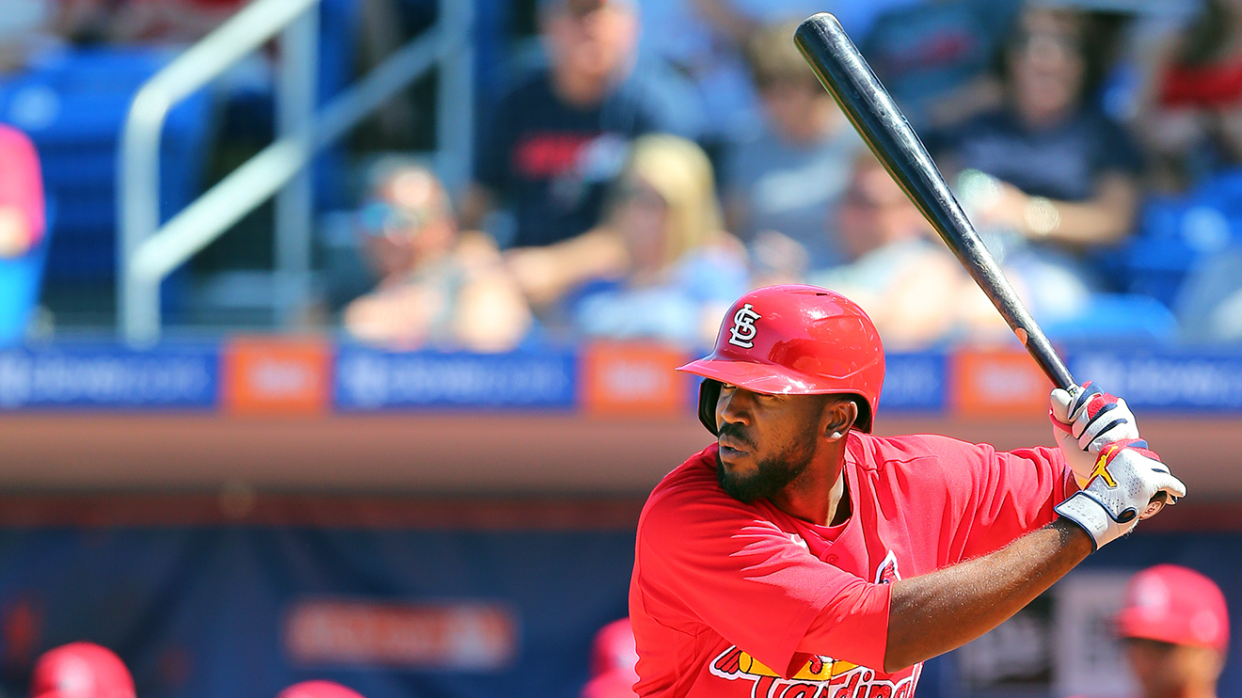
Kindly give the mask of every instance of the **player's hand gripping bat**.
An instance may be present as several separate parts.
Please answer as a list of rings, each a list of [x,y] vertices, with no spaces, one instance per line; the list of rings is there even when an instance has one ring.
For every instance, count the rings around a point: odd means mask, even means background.
[[[922,213],[996,307],[1021,342],[1054,385],[1075,394],[1079,390],[1072,376],[1024,305],[983,243],[919,138],[834,16],[827,13],[819,13],[803,21],[795,31],[795,42],[821,82],[883,165]],[[1158,512],[1168,497],[1162,492],[1157,495],[1140,517],[1147,518]]]

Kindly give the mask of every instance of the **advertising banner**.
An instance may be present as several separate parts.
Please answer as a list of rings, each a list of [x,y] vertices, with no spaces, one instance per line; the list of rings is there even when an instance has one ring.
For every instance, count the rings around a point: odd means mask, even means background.
[[[0,351],[0,410],[55,408],[91,408],[157,410],[164,409],[203,409],[216,407],[218,387],[218,349],[214,347],[171,345],[140,351],[107,344],[41,346],[36,349],[17,348]]]
[[[1136,409],[1172,412],[1204,412],[1233,413],[1242,412],[1242,356],[1225,353],[1195,352],[1170,352],[1159,353],[1084,351],[1074,355],[1070,363],[1071,371],[1082,380],[1093,380],[1106,391],[1124,397],[1130,406]]]
[[[513,408],[534,409],[567,409],[575,406],[577,363],[576,352],[552,351],[495,355],[426,352],[394,353],[352,346],[341,346],[338,351],[335,376],[334,405],[342,411],[355,411],[430,408],[489,409]]]

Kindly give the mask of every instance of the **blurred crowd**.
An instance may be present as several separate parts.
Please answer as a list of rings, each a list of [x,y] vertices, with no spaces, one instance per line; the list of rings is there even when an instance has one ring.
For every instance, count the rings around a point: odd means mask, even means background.
[[[538,60],[515,59],[504,91],[481,95],[470,181],[462,186],[444,184],[430,159],[387,157],[369,167],[351,222],[351,249],[363,263],[340,275],[328,263],[309,322],[338,328],[359,341],[400,349],[425,347],[497,352],[542,342],[591,338],[656,341],[684,346],[708,345],[726,303],[750,288],[777,282],[813,282],[847,294],[869,311],[891,349],[917,349],[963,341],[1007,341],[1007,328],[822,89],[790,39],[797,21],[821,9],[835,12],[924,140],[983,237],[1036,317],[1054,339],[1242,341],[1242,1],[1232,0],[1099,4],[1079,0],[881,0],[865,3],[737,0],[536,0]],[[55,42],[194,41],[246,2],[242,0],[25,0],[0,26],[0,60],[11,70]],[[36,162],[2,174],[34,181],[0,190],[0,262],[38,257],[41,228]],[[369,55],[396,41],[383,31],[411,0],[366,0],[359,46]]]
[[[359,211],[365,251],[380,281],[376,290],[344,306],[344,327],[355,338],[400,347],[434,345],[493,352],[551,336],[650,340],[686,346],[709,344],[725,304],[750,288],[777,282],[807,282],[841,291],[866,307],[891,349],[917,349],[959,341],[1003,341],[1009,330],[817,82],[790,38],[797,21],[820,7],[713,0],[686,1],[680,11],[635,0],[539,0],[537,13],[544,63],[522,72],[480,120],[473,175],[453,214],[442,193],[400,201],[395,185],[401,177],[434,183],[434,171],[414,163],[392,172],[371,190],[388,215],[376,220],[370,202]],[[1175,201],[1230,175],[1242,157],[1242,2],[1209,0],[1177,17],[1101,12],[1067,3],[889,0],[862,18],[842,9],[842,20],[916,128],[1033,314],[1056,338],[1242,340],[1242,266],[1230,240],[1184,269],[1179,294],[1157,300],[1127,278],[1146,205]],[[705,34],[698,52],[672,38]]]

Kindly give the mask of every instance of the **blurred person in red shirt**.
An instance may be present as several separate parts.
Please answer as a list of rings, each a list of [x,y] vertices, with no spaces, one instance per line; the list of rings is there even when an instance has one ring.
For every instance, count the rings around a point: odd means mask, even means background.
[[[1126,656],[1142,690],[1142,698],[1217,698],[1216,685],[1225,664],[1229,642],[1229,619],[1224,595],[1214,582],[1200,573],[1181,566],[1162,564],[1141,571],[1131,579],[1126,592],[1124,605],[1116,619],[1116,631],[1124,643]]]
[[[359,212],[358,223],[364,254],[380,281],[374,290],[346,306],[343,319],[346,331],[361,342],[397,349],[412,349],[427,346],[488,352],[509,351],[524,339],[531,325],[531,313],[490,238],[480,233],[459,231],[447,193],[439,179],[426,167],[404,163],[378,175],[369,200]]]
[[[38,245],[45,232],[44,199],[39,158],[31,140],[23,133],[14,128],[0,124],[0,181],[0,257],[7,258],[19,257]]]
[[[47,651],[36,662],[31,682],[31,698],[135,698],[134,682],[127,668],[117,655],[110,650],[99,645],[87,642],[75,642]]]
[[[1177,31],[1163,32],[1154,41],[1142,44],[1136,56],[1143,79],[1134,113],[1134,130],[1152,158],[1150,170],[1154,188],[1167,191],[1180,191],[1220,167],[1242,163],[1242,0],[1204,0],[1194,21]]]
[[[0,124],[0,300],[0,345],[19,341],[24,335],[32,313],[38,302],[46,249],[45,199],[39,157],[30,139],[19,130]]]

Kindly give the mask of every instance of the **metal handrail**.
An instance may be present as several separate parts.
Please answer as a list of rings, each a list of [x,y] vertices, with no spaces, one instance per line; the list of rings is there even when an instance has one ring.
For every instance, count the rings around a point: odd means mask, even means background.
[[[446,64],[454,92],[441,91],[440,150],[453,150],[464,163],[469,161],[472,102],[468,37],[473,20],[473,3],[466,0],[445,0],[436,26],[392,55],[361,80],[314,114],[314,68],[318,56],[316,8],[321,0],[256,0],[148,81],[134,99],[123,135],[118,192],[120,237],[119,331],[130,344],[154,343],[161,333],[159,282],[277,191],[277,259],[284,282],[277,286],[296,289],[279,301],[289,308],[308,285],[310,252],[310,180],[305,168],[316,151],[334,141],[439,61]],[[198,90],[280,32],[282,55],[277,139],[160,227],[159,222],[159,141],[169,111],[181,100]]]

